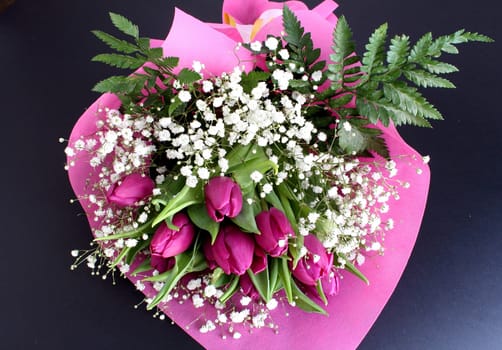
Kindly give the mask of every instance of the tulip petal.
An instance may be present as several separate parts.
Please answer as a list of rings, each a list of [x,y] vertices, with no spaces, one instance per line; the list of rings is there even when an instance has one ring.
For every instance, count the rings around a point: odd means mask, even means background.
[[[254,252],[255,246],[254,242],[250,235],[242,232],[236,228],[232,227],[227,231],[225,238],[225,242],[227,247],[231,248],[231,254],[229,258],[230,265],[233,273],[240,275],[244,274],[251,265],[253,261]]]

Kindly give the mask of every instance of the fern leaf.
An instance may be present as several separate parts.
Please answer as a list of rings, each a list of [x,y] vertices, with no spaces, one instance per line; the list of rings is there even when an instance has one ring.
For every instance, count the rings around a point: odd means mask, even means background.
[[[290,44],[297,47],[300,47],[304,31],[303,27],[302,27],[300,22],[294,13],[290,10],[288,6],[285,5],[283,8],[283,24],[286,35],[284,39]]]
[[[109,65],[115,67],[125,69],[136,69],[140,67],[145,63],[145,59],[125,55],[117,54],[100,54],[92,58],[92,61],[97,62],[101,62]]]
[[[387,33],[388,27],[387,22],[375,30],[370,37],[368,44],[365,45],[366,51],[363,56],[361,70],[366,73],[370,76],[377,67],[381,67],[384,65],[385,53],[385,44],[387,37]]]
[[[328,71],[331,73],[327,76],[332,82],[332,86],[335,90],[344,87],[346,81],[354,82],[358,80],[360,76],[345,76],[345,70],[347,66],[359,62],[359,57],[353,55],[355,50],[355,45],[352,32],[344,16],[343,16],[338,19],[337,24],[333,33],[333,47],[332,45],[333,52],[330,56],[330,58],[333,63],[328,65]]]
[[[109,14],[112,22],[116,28],[125,34],[130,36],[136,39],[139,39],[139,30],[138,26],[134,24],[124,16],[114,13],[110,12]]]
[[[403,65],[407,62],[409,50],[409,37],[405,35],[399,35],[401,36],[396,36],[391,40],[391,44],[388,51],[387,56],[387,61],[390,67],[399,67]]]
[[[387,102],[383,99],[379,100],[373,100],[369,98],[364,99],[359,99],[356,101],[358,109],[363,112],[364,111],[366,116],[371,117],[370,121],[375,124],[374,119],[381,120],[385,126],[389,126],[389,119],[391,119],[396,126],[403,125],[413,125],[423,127],[431,127],[431,124],[424,118],[397,107],[391,103]]]
[[[163,57],[156,61],[156,64],[164,68],[169,71],[170,71],[176,67],[179,63],[179,59],[178,57],[174,57],[171,56],[167,57]]]
[[[422,36],[415,44],[411,50],[411,52],[409,56],[409,62],[422,62],[426,59],[428,55],[429,49],[433,41],[432,33],[429,32]]]
[[[111,35],[104,32],[97,30],[91,31],[95,36],[106,44],[111,48],[119,52],[128,54],[133,53],[139,50],[137,46],[124,40],[119,39]]]
[[[113,76],[99,82],[93,87],[92,91],[103,93],[111,92],[112,93],[123,93],[127,91],[129,84],[127,80],[127,77],[123,76]]]
[[[451,73],[458,72],[458,68],[455,66],[451,64],[434,60],[427,60],[421,63],[422,67],[431,73],[438,74],[446,74]]]
[[[436,75],[423,70],[413,70],[409,71],[405,71],[404,76],[409,80],[417,85],[425,88],[429,87],[444,88],[455,88],[455,85],[447,79],[439,77]]]
[[[443,118],[439,111],[422,96],[420,92],[418,92],[416,88],[411,87],[402,82],[384,83],[384,94],[394,105],[407,112],[415,116],[430,119],[442,120]]]
[[[185,85],[183,84],[189,85],[201,79],[201,75],[198,73],[192,70],[187,68],[183,68],[179,73],[177,78],[180,83],[180,84]]]

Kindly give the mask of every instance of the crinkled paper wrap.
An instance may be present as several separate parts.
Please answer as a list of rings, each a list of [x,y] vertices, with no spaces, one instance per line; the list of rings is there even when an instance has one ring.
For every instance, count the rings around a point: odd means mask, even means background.
[[[280,326],[278,335],[268,328],[254,329],[252,335],[242,332],[243,336],[237,340],[227,337],[223,339],[219,330],[204,334],[200,333],[196,320],[202,312],[215,313],[212,306],[196,309],[188,302],[181,305],[175,301],[162,306],[163,311],[192,337],[207,349],[215,350],[230,349],[314,349],[318,350],[355,349],[363,339],[389,299],[401,276],[414,246],[425,208],[430,176],[429,170],[418,153],[405,143],[394,127],[382,128],[393,160],[397,163],[397,180],[410,183],[410,188],[400,190],[400,197],[398,201],[391,199],[389,203],[390,211],[381,218],[392,217],[396,227],[385,236],[385,255],[367,258],[361,270],[370,281],[370,285],[366,285],[349,273],[344,272],[339,295],[329,298],[328,316],[307,313],[283,303],[272,314],[274,322]],[[236,42],[241,37],[236,28],[223,24],[206,24],[177,9],[170,33],[165,41],[153,41],[153,45],[162,47],[165,55],[180,57],[180,66],[190,67],[195,59],[204,63],[207,71],[215,75],[230,71],[238,64],[244,64],[248,70],[252,68],[251,56],[243,49],[235,52]],[[337,6],[333,1],[325,1],[310,11],[301,2],[288,2],[307,31],[311,31],[315,46],[322,48],[322,59],[327,60],[336,18],[332,13]],[[70,182],[88,216],[90,225],[93,229],[97,224],[92,220],[94,207],[84,198],[93,191],[88,184],[97,181],[97,171],[89,165],[90,156],[80,154],[69,169]],[[74,127],[70,139],[70,144],[82,136],[91,136],[96,130],[96,122],[105,117],[104,108],[120,108],[120,102],[116,96],[105,93],[83,114]],[[236,1],[225,1],[224,11],[230,11],[238,21],[244,21],[243,17],[271,8],[279,8],[283,5],[266,1]],[[268,33],[278,35],[282,29],[282,18],[276,18],[264,26],[256,35],[256,40],[264,40]],[[148,297],[154,296],[156,292],[149,286],[142,292]],[[128,276],[134,284],[138,278]]]

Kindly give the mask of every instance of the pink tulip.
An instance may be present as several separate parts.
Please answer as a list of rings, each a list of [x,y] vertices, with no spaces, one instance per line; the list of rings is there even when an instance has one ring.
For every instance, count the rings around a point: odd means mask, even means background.
[[[339,291],[340,284],[340,280],[339,276],[334,269],[333,267],[332,269],[328,274],[328,275],[322,278],[321,281],[323,290],[325,294],[330,296],[337,295]]]
[[[125,177],[119,182],[112,185],[107,194],[107,198],[109,202],[115,204],[120,207],[126,207],[134,204],[151,195],[155,185],[152,179],[147,176],[142,175],[138,173],[134,173]]]
[[[240,277],[239,282],[240,286],[243,294],[248,296],[254,299],[256,299],[260,298],[260,296],[258,292],[252,282],[248,274],[244,274]]]
[[[313,286],[317,284],[318,280],[328,277],[333,266],[333,255],[328,253],[322,244],[316,236],[310,234],[304,238],[304,245],[308,252],[305,256],[301,258],[296,267],[292,272],[294,277],[307,286]]]
[[[278,257],[285,253],[288,248],[288,237],[294,235],[294,232],[290,223],[283,212],[275,208],[272,208],[268,211],[263,211],[256,216],[256,223],[261,235],[255,235],[255,240],[260,247],[272,257]]]
[[[165,260],[174,257],[188,249],[192,243],[195,235],[195,230],[187,215],[183,213],[177,213],[173,219],[173,224],[178,227],[178,230],[174,230],[170,228],[163,222],[157,229],[150,244],[151,257],[151,262],[152,266],[157,267],[154,265],[165,267],[169,265]]]
[[[252,264],[250,268],[254,274],[260,273],[266,269],[268,263],[267,256],[266,252],[262,250],[259,246],[255,246],[254,254]]]
[[[228,177],[215,177],[210,179],[206,185],[204,190],[205,194],[205,201],[207,212],[212,219],[217,222],[221,222],[226,217],[232,218],[238,216],[241,211],[243,199],[241,190],[238,184]]]
[[[227,274],[243,275],[251,266],[253,262],[255,247],[254,239],[248,234],[243,232],[237,227],[233,225],[226,225],[221,228],[213,245],[208,240],[203,248],[208,264],[212,268],[218,266]]]
[[[151,257],[151,261],[150,263],[152,267],[160,273],[166,272],[174,267],[176,261],[174,257],[166,258],[168,259],[161,257],[163,256],[156,255],[152,255]]]

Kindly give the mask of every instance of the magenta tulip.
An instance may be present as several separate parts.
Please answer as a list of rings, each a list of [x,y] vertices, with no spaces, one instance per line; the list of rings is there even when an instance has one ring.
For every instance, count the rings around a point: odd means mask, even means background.
[[[223,221],[224,217],[228,217],[232,218],[238,216],[242,208],[243,197],[239,185],[230,178],[221,176],[222,177],[215,177],[210,179],[206,185],[204,190],[205,194],[205,202],[207,211],[209,215],[214,221],[219,222]]]
[[[152,255],[151,257],[151,261],[150,263],[152,267],[160,273],[166,272],[174,267],[176,261],[174,257],[166,258],[161,257],[163,256],[156,255]]]
[[[156,267],[154,264],[161,266],[160,258],[165,260],[173,257],[187,250],[192,243],[195,235],[195,230],[194,226],[190,221],[187,215],[183,213],[177,213],[173,219],[173,224],[178,227],[178,230],[174,230],[170,228],[163,222],[157,229],[150,244],[150,248],[152,259],[152,266]]]
[[[340,280],[339,276],[334,269],[333,267],[332,269],[326,276],[321,279],[322,285],[323,290],[325,294],[330,296],[337,295],[339,291],[340,284]]]
[[[257,274],[263,271],[267,268],[268,261],[266,252],[262,250],[259,246],[255,246],[254,254],[252,263],[250,268],[253,273]]]
[[[107,198],[109,202],[115,204],[120,207],[126,207],[134,204],[151,195],[155,185],[153,181],[150,177],[142,175],[138,173],[134,173],[125,177],[119,182],[112,185],[107,194]]]
[[[307,286],[315,286],[319,280],[329,276],[330,273],[333,266],[333,255],[328,253],[322,244],[316,236],[310,234],[304,238],[304,245],[307,250],[306,255],[301,258],[296,267],[292,272],[294,277]]]
[[[248,234],[243,232],[237,227],[233,225],[226,225],[221,228],[213,245],[208,241],[204,246],[204,252],[210,268],[218,266],[227,274],[243,275],[251,266],[253,262],[255,247],[254,239]]]
[[[239,283],[243,294],[248,296],[254,299],[258,299],[260,296],[254,285],[251,280],[248,274],[242,274],[244,275],[240,276]]]
[[[266,252],[273,257],[278,257],[285,253],[288,247],[288,236],[294,236],[293,228],[283,212],[275,208],[272,208],[268,211],[263,211],[256,216],[256,223],[261,235],[255,235],[255,239],[258,245]]]

